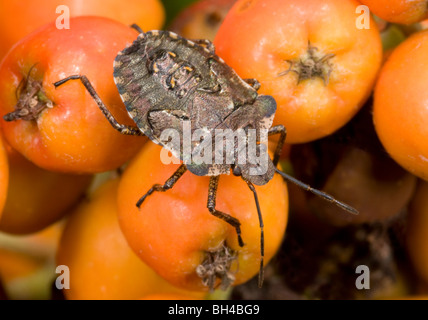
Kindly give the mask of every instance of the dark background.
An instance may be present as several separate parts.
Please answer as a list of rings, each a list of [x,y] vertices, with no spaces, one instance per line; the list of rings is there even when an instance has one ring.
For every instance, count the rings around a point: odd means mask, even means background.
[[[166,21],[165,26],[167,26],[172,19],[174,17],[184,8],[191,4],[192,3],[198,1],[196,0],[162,0],[163,3],[166,11]]]

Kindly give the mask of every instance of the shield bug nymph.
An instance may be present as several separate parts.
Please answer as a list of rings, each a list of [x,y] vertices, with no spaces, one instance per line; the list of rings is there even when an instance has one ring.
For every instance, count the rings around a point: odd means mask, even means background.
[[[247,184],[254,196],[261,232],[260,241],[261,253],[259,279],[259,285],[262,285],[263,273],[264,239],[262,215],[254,185],[264,185],[272,179],[275,173],[280,174],[285,180],[293,183],[329,201],[354,214],[358,213],[355,209],[335,199],[329,195],[313,188],[277,169],[277,165],[286,135],[286,131],[283,125],[272,126],[277,104],[272,96],[258,95],[257,91],[260,86],[256,79],[241,79],[215,52],[214,45],[208,40],[189,40],[167,31],[150,31],[145,33],[140,30],[140,35],[133,43],[118,54],[114,62],[114,79],[121,97],[131,118],[136,123],[136,127],[128,126],[118,123],[101,100],[88,79],[83,75],[72,75],[53,84],[57,87],[71,80],[80,80],[88,91],[113,127],[124,135],[145,135],[153,141],[167,149],[183,162],[177,171],[163,184],[156,184],[142,196],[136,204],[139,208],[145,199],[154,192],[163,192],[171,188],[187,170],[199,176],[210,176],[207,208],[211,214],[223,220],[235,228],[240,246],[244,245],[241,235],[240,223],[238,219],[216,209],[216,193],[220,175],[232,173],[242,178]],[[204,139],[192,141],[186,154],[184,137],[186,125],[191,134],[201,129],[214,145],[224,144],[223,140],[215,140],[216,130],[244,131],[246,138],[254,130],[256,138],[255,149],[257,154],[263,153],[263,146],[260,142],[263,131],[267,136],[280,135],[273,158],[269,158],[261,171],[262,163],[251,161],[237,161],[242,148],[233,137],[233,148],[220,149],[224,159],[228,157],[233,161],[215,161],[213,153],[209,158],[213,161],[197,162],[190,155],[200,152]],[[162,135],[168,128],[176,131],[181,138],[174,142],[166,141]],[[247,148],[250,139],[244,139]]]

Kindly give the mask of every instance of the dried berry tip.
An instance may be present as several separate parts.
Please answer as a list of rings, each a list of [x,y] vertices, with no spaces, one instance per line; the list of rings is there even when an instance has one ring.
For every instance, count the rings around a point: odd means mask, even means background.
[[[196,268],[196,272],[198,276],[202,279],[202,283],[206,286],[212,291],[215,289],[216,285],[217,279],[220,280],[220,289],[225,290],[231,286],[235,280],[234,272],[231,272],[231,266],[233,261],[237,259],[237,253],[232,250],[224,243],[218,250],[214,251],[206,252],[206,256],[203,262]]]
[[[324,85],[328,84],[333,67],[331,60],[335,55],[331,53],[327,54],[324,54],[318,51],[318,48],[314,47],[309,44],[308,49],[304,54],[297,59],[291,60],[286,60],[289,64],[289,69],[286,70],[279,73],[278,76],[283,76],[291,72],[295,72],[298,76],[298,83],[299,83],[305,80],[317,78],[317,77],[323,79]]]
[[[52,108],[53,104],[51,100],[49,100],[43,90],[42,81],[38,81],[31,77],[32,67],[29,72],[27,76],[23,78],[17,89],[17,97],[18,101],[15,107],[14,111],[4,115],[3,119],[6,121],[23,120],[31,121],[32,120],[37,120],[41,112],[46,108]]]

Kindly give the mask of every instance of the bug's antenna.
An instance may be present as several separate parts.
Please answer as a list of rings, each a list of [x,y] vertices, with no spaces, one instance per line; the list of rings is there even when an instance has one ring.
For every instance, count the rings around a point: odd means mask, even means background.
[[[260,247],[261,253],[260,268],[259,273],[258,284],[259,288],[261,288],[263,283],[264,275],[264,233],[263,228],[264,226],[261,212],[257,194],[254,185],[249,181],[245,179],[243,179],[247,184],[251,191],[253,192],[256,205],[257,209],[258,216],[261,233],[260,238]]]
[[[276,168],[275,167],[275,171],[279,174],[287,181],[291,182],[300,187],[332,203],[336,204],[336,205],[352,214],[357,215],[359,214],[358,210],[344,203],[337,200],[330,195],[317,189],[315,189],[291,176],[283,172]]]
[[[144,32],[141,27],[134,23],[134,25],[133,23],[130,27],[134,29],[140,33],[140,34],[143,33],[144,33]]]

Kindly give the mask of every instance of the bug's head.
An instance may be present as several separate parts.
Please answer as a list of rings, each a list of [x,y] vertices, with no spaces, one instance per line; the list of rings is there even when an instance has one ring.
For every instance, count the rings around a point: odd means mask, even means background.
[[[233,167],[233,174],[239,176],[255,185],[264,185],[270,181],[274,176],[275,168],[273,163],[269,156],[268,147],[268,142],[269,128],[271,128],[276,109],[276,102],[272,96],[264,95],[259,95],[252,105],[246,108],[242,108],[242,113],[237,115],[235,119],[238,128],[243,127],[247,135],[246,158],[244,162],[240,161],[240,155],[242,150],[238,150],[235,155],[235,163]],[[246,111],[251,109],[251,112]]]
[[[262,160],[258,163],[253,164],[251,163],[233,165],[233,171],[232,171],[235,176],[240,176],[244,179],[256,185],[264,185],[268,183],[274,176],[275,170],[273,163],[270,158],[267,158],[267,160],[264,164]]]

